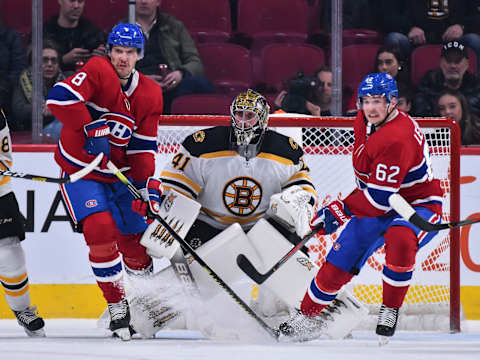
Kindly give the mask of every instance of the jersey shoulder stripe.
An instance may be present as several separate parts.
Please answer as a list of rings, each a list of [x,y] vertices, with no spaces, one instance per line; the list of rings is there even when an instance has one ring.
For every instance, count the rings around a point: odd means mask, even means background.
[[[204,156],[209,153],[221,152],[223,151],[230,150],[230,127],[220,126],[199,130],[190,135],[183,141],[182,145],[192,156],[197,157]]]
[[[292,138],[271,130],[267,130],[265,133],[263,142],[260,151],[260,153],[272,154],[278,158],[282,158],[286,160],[285,163],[289,163],[298,164],[300,159],[303,155],[303,151],[299,145]]]

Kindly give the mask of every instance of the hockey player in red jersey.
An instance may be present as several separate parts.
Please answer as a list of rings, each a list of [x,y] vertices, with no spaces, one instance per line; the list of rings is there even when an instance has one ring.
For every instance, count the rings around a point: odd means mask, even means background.
[[[111,318],[110,329],[124,340],[130,339],[129,325],[130,321],[129,308],[122,283],[122,266],[129,274],[147,274],[152,268],[152,260],[140,243],[140,238],[147,226],[143,217],[131,210],[132,197],[127,190],[105,166],[109,159],[141,189],[145,189],[147,180],[154,173],[157,148],[157,133],[158,119],[163,110],[162,90],[157,84],[135,70],[135,64],[144,54],[144,37],[139,27],[131,24],[117,24],[108,36],[106,57],[94,57],[75,74],[54,86],[48,95],[47,104],[52,113],[62,122],[62,129],[55,159],[65,173],[70,174],[82,168],[100,153],[105,154],[101,166],[82,180],[61,186],[62,195],[74,222],[82,227],[84,236],[89,249],[89,259],[97,282],[107,302]]]
[[[327,255],[325,263],[320,269],[307,290],[298,313],[280,327],[281,332],[285,335],[301,339],[313,338],[321,334],[323,309],[332,303],[340,289],[358,273],[370,255],[385,243],[386,260],[383,269],[383,302],[380,309],[376,331],[383,341],[394,335],[399,312],[410,283],[414,269],[417,250],[431,240],[437,233],[425,233],[399,216],[389,205],[389,196],[397,193],[407,200],[422,217],[432,222],[441,222],[442,194],[439,180],[433,179],[428,146],[422,132],[414,120],[406,114],[396,109],[398,92],[395,80],[388,73],[377,73],[366,76],[359,87],[358,96],[359,111],[354,124],[355,141],[352,159],[357,188],[343,200],[334,201],[320,210],[312,221],[312,226],[323,226],[329,235],[346,223],[334,246]]]

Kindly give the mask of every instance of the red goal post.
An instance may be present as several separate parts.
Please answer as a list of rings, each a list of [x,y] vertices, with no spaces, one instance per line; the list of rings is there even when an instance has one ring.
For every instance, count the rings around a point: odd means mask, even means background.
[[[399,325],[405,324],[404,328],[414,328],[419,321],[419,316],[432,313],[436,317],[422,320],[426,329],[437,329],[446,327],[453,332],[460,331],[460,265],[459,228],[441,232],[417,255],[416,268],[410,289],[402,309],[406,320],[399,319]],[[327,202],[341,194],[345,196],[355,187],[350,155],[353,147],[353,117],[309,117],[287,114],[269,116],[269,127],[294,138],[304,148],[306,164],[311,168],[311,176],[316,186],[320,201]],[[442,118],[416,118],[429,143],[435,177],[441,178],[444,191],[444,206],[443,221],[458,221],[460,212],[460,129],[453,120]],[[163,115],[159,123],[159,145],[161,161],[167,161],[177,150],[184,137],[199,129],[214,126],[230,126],[230,116],[190,115]],[[382,248],[369,258],[366,265],[352,283],[352,289],[357,297],[372,308],[374,314],[381,301],[381,269],[384,253]],[[338,236],[334,235],[330,237],[320,236],[309,242],[310,256],[317,264],[321,265],[329,248]],[[440,312],[445,320],[437,320]],[[407,314],[412,314],[411,318],[407,319]]]

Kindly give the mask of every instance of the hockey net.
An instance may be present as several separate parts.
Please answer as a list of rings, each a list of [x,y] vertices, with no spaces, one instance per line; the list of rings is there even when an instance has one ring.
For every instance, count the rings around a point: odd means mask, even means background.
[[[459,229],[440,232],[433,240],[418,252],[413,278],[402,309],[398,325],[400,329],[460,331],[459,274]],[[325,204],[337,198],[347,196],[355,187],[351,158],[354,141],[353,128],[353,118],[341,117],[318,118],[281,115],[277,116],[270,116],[269,126],[293,138],[303,147],[306,162],[311,170],[311,178],[315,184],[320,201]],[[450,120],[441,118],[422,118],[417,120],[429,143],[435,177],[440,179],[444,191],[443,222],[459,220],[459,127]],[[185,137],[198,129],[218,125],[229,126],[230,122],[229,117],[224,116],[172,115],[162,117],[159,129],[160,162],[169,160]],[[349,286],[355,295],[368,306],[372,314],[377,314],[382,300],[382,269],[385,257],[385,252],[383,246],[370,257],[358,276],[354,278]],[[330,236],[317,236],[308,243],[310,259],[320,266],[325,260],[326,255],[338,236],[338,232]],[[373,316],[366,327],[371,328],[377,323]]]

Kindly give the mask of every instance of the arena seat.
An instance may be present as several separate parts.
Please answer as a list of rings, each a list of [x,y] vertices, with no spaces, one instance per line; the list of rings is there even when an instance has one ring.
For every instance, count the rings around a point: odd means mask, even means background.
[[[376,53],[381,45],[378,44],[357,44],[353,45],[343,46],[342,53],[343,84],[346,88],[352,89],[356,89],[364,77],[368,74],[373,72]]]
[[[305,76],[311,76],[319,68],[325,64],[325,56],[324,51],[320,48],[310,44],[271,44],[262,49],[261,56],[261,67],[263,74],[263,80],[266,86],[266,92],[276,92],[282,89],[282,84],[288,79],[294,78],[300,69],[304,72]]]
[[[236,37],[239,42],[249,47],[254,54],[258,54],[265,45],[278,42],[285,43],[303,43],[307,40],[309,19],[307,1],[303,0],[291,0],[287,1],[269,0],[238,0],[237,30]]]
[[[96,0],[94,1],[86,1],[84,11],[84,16],[95,24],[101,29],[108,33],[111,29],[119,20],[123,18],[128,17],[128,1],[120,0]]]
[[[222,94],[193,94],[181,96],[173,100],[171,107],[171,113],[174,114],[203,115],[228,115],[230,110],[230,106],[233,100],[234,96],[229,96]]]
[[[198,44],[197,47],[204,66],[207,78],[214,84],[217,93],[236,93],[247,89],[252,86],[253,81],[250,54],[249,50],[239,45],[228,43],[207,43],[203,44]]]
[[[439,66],[440,59],[441,55],[441,49],[442,45],[424,45],[414,49],[411,55],[411,80],[414,85],[418,85],[426,72]],[[470,48],[468,48],[469,60],[469,71],[475,74],[477,73],[477,58],[475,52]]]
[[[197,44],[208,42],[227,42],[231,36],[231,13],[229,0],[163,0],[161,6],[162,11],[175,16],[178,20],[182,21]]]

